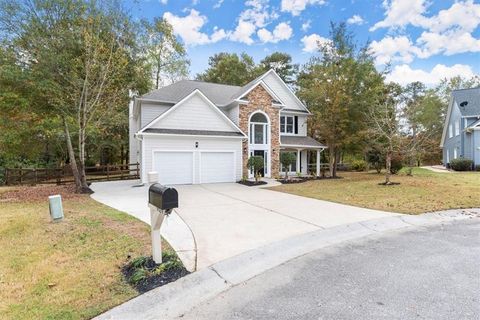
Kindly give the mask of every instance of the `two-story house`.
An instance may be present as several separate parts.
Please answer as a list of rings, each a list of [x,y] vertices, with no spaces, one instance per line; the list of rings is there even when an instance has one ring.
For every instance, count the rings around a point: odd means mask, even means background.
[[[271,70],[242,87],[188,80],[183,80],[133,99],[130,105],[130,161],[141,163],[141,181],[147,182],[149,172],[157,172],[160,184],[190,184],[239,181],[244,177],[252,178],[253,174],[246,166],[249,156],[261,156],[264,160],[264,168],[262,174],[266,177],[278,177],[283,171],[280,164],[280,152],[294,152],[297,162],[287,169],[290,174],[308,174],[312,171],[318,175],[320,166],[320,152],[326,147],[307,135],[307,118],[311,115],[306,107],[274,71]],[[313,167],[310,163],[315,159]]]
[[[472,88],[470,89],[454,90],[452,93],[445,121],[443,133],[440,147],[443,148],[443,164],[448,167],[451,160],[459,158],[473,159],[474,165],[480,165],[480,88]]]

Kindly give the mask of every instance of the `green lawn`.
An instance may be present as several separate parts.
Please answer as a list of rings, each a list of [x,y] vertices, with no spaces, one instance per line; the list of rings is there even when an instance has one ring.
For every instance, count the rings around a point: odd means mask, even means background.
[[[98,203],[87,196],[75,195],[63,190],[65,218],[63,222],[53,223],[50,219],[46,197],[52,188],[55,194],[59,191],[58,187],[21,188],[18,192],[10,188],[0,188],[0,319],[88,319],[137,295],[136,291],[123,280],[120,269],[129,256],[133,258],[144,255],[150,255],[150,237],[148,225],[127,215]],[[164,248],[171,250],[165,243]]]
[[[456,208],[465,208],[480,207],[480,173],[474,172],[435,173],[426,169],[416,168],[411,176],[406,176],[403,172],[392,177],[392,182],[399,182],[401,185],[383,186],[377,184],[384,181],[384,175],[370,172],[338,172],[343,179],[309,181],[304,183],[284,185],[271,188],[273,190],[285,192],[308,197],[368,208],[412,214],[417,214],[425,212]]]

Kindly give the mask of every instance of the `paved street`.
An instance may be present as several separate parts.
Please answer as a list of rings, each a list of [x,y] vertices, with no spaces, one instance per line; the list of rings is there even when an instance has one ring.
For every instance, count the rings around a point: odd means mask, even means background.
[[[397,231],[344,243],[319,250],[288,262],[228,290],[207,303],[202,304],[180,318],[185,319],[460,319],[480,319],[480,219],[472,218],[467,220],[404,231]]]

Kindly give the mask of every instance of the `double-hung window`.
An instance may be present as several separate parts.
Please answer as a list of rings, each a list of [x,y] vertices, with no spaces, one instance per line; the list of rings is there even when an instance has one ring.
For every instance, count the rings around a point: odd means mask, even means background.
[[[295,131],[295,125],[294,116],[281,116],[280,119],[280,132],[282,133],[289,134],[293,134]]]

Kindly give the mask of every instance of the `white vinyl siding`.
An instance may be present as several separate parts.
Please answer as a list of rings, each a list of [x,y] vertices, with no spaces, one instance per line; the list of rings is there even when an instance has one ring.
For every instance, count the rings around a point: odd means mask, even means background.
[[[153,171],[153,155],[154,151],[193,151],[193,163],[194,168],[199,168],[200,164],[200,156],[202,151],[235,151],[235,176],[237,181],[241,179],[242,175],[242,140],[237,138],[193,137],[171,136],[165,135],[159,136],[149,135],[143,137],[143,146],[142,155],[143,159],[142,166],[142,180],[146,182],[148,172]],[[194,170],[193,183],[200,183],[200,177],[199,170]],[[198,148],[194,148],[197,141],[198,143]]]
[[[214,107],[210,106],[199,94],[193,95],[186,101],[185,101],[174,110],[167,114],[165,114],[165,118],[163,118],[153,124],[152,128],[180,129],[195,130],[224,131],[235,131],[232,125],[227,124],[228,120],[222,117],[221,112],[213,109]]]
[[[141,106],[141,117],[140,115],[141,121],[141,128],[145,127],[146,125],[169,109],[172,105],[167,105],[148,103],[142,103]]]
[[[461,135],[460,134],[460,120],[457,120],[455,123],[455,136]]]
[[[233,122],[238,126],[239,124],[239,106],[237,105],[233,107],[225,110],[223,110],[226,116]]]
[[[282,101],[286,106],[289,109],[301,110],[305,110],[301,103],[297,100],[292,92],[287,88],[285,86],[279,78],[272,73],[270,73],[262,79],[267,85]]]

